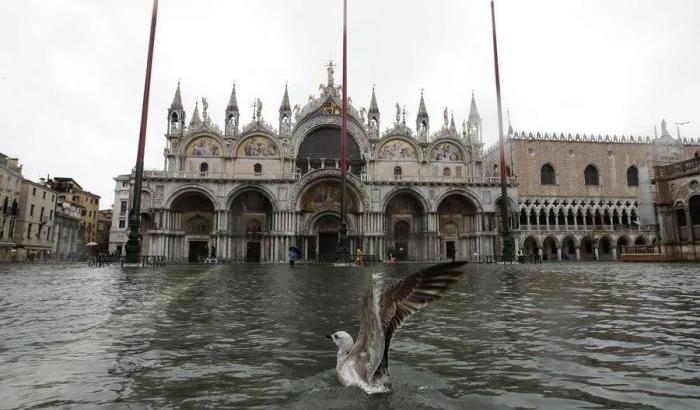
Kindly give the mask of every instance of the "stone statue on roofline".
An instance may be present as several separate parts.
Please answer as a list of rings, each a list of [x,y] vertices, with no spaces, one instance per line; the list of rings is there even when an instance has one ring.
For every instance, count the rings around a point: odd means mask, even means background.
[[[667,127],[667,123],[665,119],[662,119],[661,124],[661,132],[662,136],[670,136],[670,134],[668,131]]]
[[[334,84],[334,64],[332,60],[330,60],[327,66],[327,82],[328,86],[333,86]]]

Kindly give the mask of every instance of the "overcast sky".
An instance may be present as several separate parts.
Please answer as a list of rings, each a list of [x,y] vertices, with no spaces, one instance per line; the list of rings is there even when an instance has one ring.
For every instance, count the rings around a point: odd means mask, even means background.
[[[675,122],[692,121],[680,129],[684,136],[700,137],[700,0],[498,0],[496,4],[504,110],[509,108],[514,129],[521,130],[637,135],[652,135],[661,118],[666,118],[675,136]],[[0,115],[2,119],[0,152],[20,158],[26,177],[35,180],[45,175],[74,177],[83,187],[102,196],[101,208],[111,207],[115,175],[129,172],[135,162],[146,59],[151,1],[141,0],[0,0]],[[243,123],[247,123],[251,114],[250,104],[256,96],[263,100],[263,117],[276,126],[284,85],[288,80],[291,103],[303,105],[325,79],[325,65],[330,57],[339,63],[342,53],[342,0],[161,0],[157,27],[145,167],[162,169],[166,112],[180,78],[188,122],[196,99],[207,96],[211,118],[221,125],[231,86],[235,79]],[[395,103],[406,104],[409,122],[414,125],[420,91],[423,87],[433,131],[439,129],[445,105],[453,112],[458,125],[467,116],[472,89],[477,98],[487,145],[497,140],[497,128],[489,0],[442,0],[420,1],[392,0],[349,0],[349,95],[356,107],[368,106],[372,87],[375,83],[384,129],[393,121]]]

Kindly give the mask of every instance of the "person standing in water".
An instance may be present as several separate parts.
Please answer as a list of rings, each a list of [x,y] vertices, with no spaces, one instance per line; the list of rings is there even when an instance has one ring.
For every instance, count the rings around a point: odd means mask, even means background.
[[[292,247],[290,247],[288,251],[288,258],[290,267],[294,267],[295,262],[297,258],[297,254],[295,249]]]

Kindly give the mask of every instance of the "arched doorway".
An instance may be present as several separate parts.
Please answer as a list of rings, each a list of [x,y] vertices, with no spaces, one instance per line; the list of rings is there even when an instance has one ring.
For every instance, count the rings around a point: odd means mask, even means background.
[[[232,240],[230,247],[231,258],[235,260],[243,260],[250,263],[256,263],[265,260],[269,260],[270,246],[270,235],[273,207],[271,201],[266,195],[256,190],[247,190],[238,194],[231,202],[229,224],[229,234]]]
[[[581,260],[593,260],[594,258],[593,242],[591,236],[586,236],[581,239],[580,254]]]
[[[471,233],[478,231],[479,223],[478,219],[479,217],[475,203],[469,198],[460,194],[451,194],[442,199],[438,207],[438,213],[440,246],[439,251],[441,258],[468,260],[476,253],[478,249],[477,242],[478,238]]]
[[[626,236],[622,236],[618,238],[617,243],[617,253],[618,257],[623,253],[624,247],[630,245],[630,241],[628,237]]]
[[[328,168],[338,168],[341,156],[341,128],[334,126],[324,126],[313,130],[305,136],[298,149],[296,160],[297,171],[303,174],[315,169]],[[349,170],[352,174],[360,175],[365,161],[362,159],[360,147],[354,137],[348,131],[347,138],[347,144],[346,148]]]
[[[425,259],[424,239],[425,225],[424,220],[425,210],[420,200],[413,193],[403,192],[394,196],[387,204],[385,211],[386,230],[391,235],[388,239],[388,248],[387,253],[390,253],[399,260],[408,260]]]
[[[184,258],[185,254],[189,262],[201,262],[209,256],[212,235],[216,223],[215,212],[215,208],[211,200],[203,194],[198,192],[186,192],[177,197],[171,207],[171,213],[173,214],[175,222],[175,230],[185,233],[179,238],[184,242],[180,245],[186,249],[181,254]]]
[[[522,246],[522,250],[523,256],[534,258],[539,258],[538,246],[535,238],[529,235],[524,241]]]
[[[562,246],[561,251],[563,260],[576,260],[576,246],[575,239],[570,236],[566,236],[562,241]]]
[[[689,206],[690,222],[690,228],[692,229],[693,235],[692,237],[696,240],[700,239],[700,195],[695,195],[690,198],[688,202]]]
[[[598,252],[599,260],[612,260],[614,259],[612,251],[613,247],[612,245],[612,241],[610,237],[606,235],[600,238],[598,242]]]
[[[304,190],[297,205],[301,215],[301,221],[307,232],[303,246],[309,259],[324,257],[337,252],[337,248],[340,229],[340,215],[341,195],[340,182],[339,178],[325,178],[313,182]],[[347,206],[348,237],[350,249],[354,250],[362,243],[361,239],[353,229],[358,219],[360,203],[354,190],[349,184],[346,192]]]
[[[637,245],[645,245],[647,244],[647,240],[646,239],[643,235],[639,235],[635,240],[634,244]]]
[[[543,259],[547,261],[554,261],[558,260],[557,243],[555,238],[551,236],[547,236],[543,242]]]
[[[409,259],[408,243],[409,239],[410,231],[410,226],[408,222],[404,220],[400,220],[394,225],[393,234],[395,242],[395,254],[397,259],[404,261]]]
[[[314,228],[316,235],[317,251],[317,258],[323,260],[338,252],[338,245],[340,226],[340,218],[334,214],[321,216],[316,222]]]

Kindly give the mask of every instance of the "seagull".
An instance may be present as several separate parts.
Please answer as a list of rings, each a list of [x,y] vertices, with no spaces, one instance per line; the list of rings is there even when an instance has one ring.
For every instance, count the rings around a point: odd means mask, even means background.
[[[394,334],[410,316],[431,302],[439,298],[462,273],[459,269],[465,262],[454,262],[436,265],[407,276],[382,292],[382,284],[381,275],[377,274],[372,275],[372,283],[365,295],[360,326],[356,343],[348,332],[338,331],[325,336],[333,341],[338,348],[336,370],[340,383],[345,386],[358,386],[369,394],[389,391],[385,386],[389,378],[388,357],[390,344]]]

